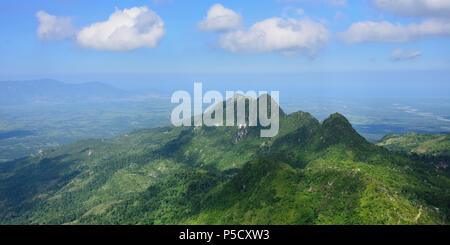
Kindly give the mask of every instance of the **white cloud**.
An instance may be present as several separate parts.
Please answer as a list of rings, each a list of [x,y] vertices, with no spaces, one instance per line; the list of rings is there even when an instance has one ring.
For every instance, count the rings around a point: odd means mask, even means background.
[[[450,0],[372,0],[377,8],[380,10],[390,12],[398,15],[407,16],[425,16],[440,17],[445,16],[450,17]]]
[[[165,33],[164,23],[160,17],[153,11],[144,6],[145,7],[135,7],[128,9],[121,10],[117,9],[109,18],[107,21],[95,23],[81,29],[77,36],[77,42],[84,47],[102,50],[123,51],[132,50],[143,47],[155,48],[158,43]]]
[[[60,40],[72,37],[75,33],[75,29],[72,24],[71,18],[67,17],[63,17],[55,16],[49,14],[43,11],[39,11],[35,14],[39,21],[39,25],[37,31],[37,35],[39,39],[44,40]]]
[[[358,22],[351,25],[348,30],[339,35],[342,40],[347,43],[376,42],[408,42],[438,36],[446,36],[450,35],[450,24],[448,21],[440,20],[428,20],[418,24],[410,24],[406,26],[399,24],[393,24],[387,21],[381,22],[372,22],[370,21]]]
[[[208,10],[207,15],[203,21],[199,22],[197,26],[199,30],[216,32],[225,31],[238,28],[242,25],[242,17],[237,13],[230,9],[226,8],[220,4],[215,4]]]
[[[392,51],[391,56],[390,55],[391,60],[396,61],[409,60],[414,59],[422,55],[421,51],[417,50],[416,51],[404,52],[403,49],[394,49],[396,50]]]
[[[239,30],[227,33],[221,35],[220,40],[220,45],[224,48],[233,52],[258,52],[279,51],[286,55],[290,55],[294,53],[301,53],[309,56],[313,56],[328,42],[329,36],[329,32],[322,24],[308,20],[302,20],[290,19],[286,20],[279,18],[270,18],[256,23],[247,30]]]

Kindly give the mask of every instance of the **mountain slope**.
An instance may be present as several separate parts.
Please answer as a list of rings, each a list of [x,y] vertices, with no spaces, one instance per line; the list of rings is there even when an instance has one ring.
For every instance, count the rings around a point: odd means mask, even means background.
[[[0,223],[7,224],[182,224],[186,223],[205,224],[437,224],[448,222],[449,192],[450,183],[448,173],[403,156],[396,155],[368,142],[357,133],[342,115],[334,114],[321,123],[305,112],[298,112],[288,115],[280,114],[280,133],[274,138],[259,138],[259,127],[169,127],[138,131],[109,140],[95,140],[83,141],[52,151],[44,152],[38,157],[18,160],[0,166]],[[424,206],[420,218],[416,219],[420,206]]]
[[[398,194],[398,190],[384,183],[380,177],[369,172],[376,171],[384,171],[380,168],[369,168],[363,164],[348,162],[333,162],[328,159],[317,159],[302,170],[292,168],[288,165],[269,158],[254,161],[244,168],[237,176],[206,198],[205,205],[202,212],[195,218],[188,221],[197,224],[328,224],[431,224],[441,222],[438,215],[428,208],[417,223],[414,219],[419,209],[413,205],[404,197]],[[396,173],[391,175],[397,178],[404,174]]]
[[[413,153],[421,155],[436,156],[450,156],[450,134],[423,134],[410,133],[403,135],[399,135],[391,134],[386,136],[381,139],[375,144],[385,147],[390,150],[395,151],[407,153]]]
[[[283,224],[443,224],[447,218],[449,198],[448,190],[449,178],[433,174],[433,169],[418,162],[394,155],[367,142],[367,146],[373,151],[365,152],[365,157],[360,157],[362,149],[351,146],[361,138],[339,118],[338,125],[333,125],[333,129],[347,130],[347,140],[335,141],[327,147],[305,145],[291,149],[294,153],[302,150],[309,153],[303,160],[305,164],[296,164],[297,155],[291,154],[284,157],[290,164],[279,161],[281,153],[260,157],[245,164],[241,170],[229,180],[224,175],[214,178],[214,182],[220,183],[216,187],[196,188],[197,197],[189,195],[193,187],[187,188],[182,184],[193,180],[182,181],[180,185],[172,186],[171,190],[177,190],[177,198],[168,201],[164,194],[167,190],[156,183],[136,198],[110,207],[100,214],[84,216],[79,223],[133,224],[137,223],[144,224]],[[329,132],[329,121],[321,124],[317,132]],[[151,215],[151,219],[136,219],[139,215]],[[173,209],[173,203],[184,203]],[[166,205],[153,206],[153,203],[162,203]],[[318,138],[329,139],[318,133]],[[417,219],[421,205],[423,210]],[[152,216],[156,213],[164,213],[164,215]],[[218,176],[212,172],[207,176]],[[336,117],[341,115],[332,115],[330,120]],[[169,205],[171,212],[165,212]],[[193,197],[186,201],[185,196]],[[129,214],[128,210],[133,210],[133,214]]]

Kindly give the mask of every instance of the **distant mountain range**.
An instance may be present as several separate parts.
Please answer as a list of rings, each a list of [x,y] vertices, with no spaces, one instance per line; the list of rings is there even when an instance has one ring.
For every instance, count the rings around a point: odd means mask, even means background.
[[[448,224],[450,201],[450,169],[436,168],[433,162],[397,154],[368,142],[356,132],[344,116],[335,113],[321,123],[308,113],[300,111],[287,115],[280,110],[280,133],[274,138],[259,138],[259,127],[166,127],[136,131],[109,140],[83,140],[54,150],[40,151],[37,156],[0,164],[0,224],[6,224]]]
[[[138,94],[127,91],[99,82],[92,82],[77,84],[65,83],[54,80],[46,79],[44,80],[16,81],[0,81],[0,105],[15,105],[38,104],[53,104],[74,103],[97,102],[111,101],[125,99],[136,95]]]

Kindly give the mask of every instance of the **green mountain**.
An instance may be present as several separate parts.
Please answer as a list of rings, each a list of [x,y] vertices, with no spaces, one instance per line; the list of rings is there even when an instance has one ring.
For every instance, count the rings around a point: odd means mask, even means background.
[[[423,134],[410,133],[402,135],[391,134],[387,135],[378,141],[377,145],[385,147],[390,150],[400,152],[409,153],[413,153],[421,155],[434,156],[445,156],[450,157],[450,134],[431,134],[433,133]]]
[[[20,159],[0,165],[0,223],[5,224],[448,224],[450,197],[450,181],[448,171],[436,168],[420,160],[392,152],[368,142],[355,131],[345,117],[335,113],[321,123],[309,114],[301,111],[287,115],[280,110],[280,130],[278,136],[271,138],[259,138],[260,127],[166,127],[135,131],[109,140],[86,140],[53,150],[44,151],[37,157]]]

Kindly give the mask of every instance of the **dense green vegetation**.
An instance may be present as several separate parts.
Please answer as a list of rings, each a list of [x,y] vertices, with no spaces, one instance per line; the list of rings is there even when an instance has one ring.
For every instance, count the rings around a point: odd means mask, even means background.
[[[421,155],[434,156],[450,156],[450,134],[431,134],[433,133],[423,134],[410,133],[402,135],[391,134],[387,135],[377,142],[377,145],[385,147],[391,150],[400,152],[409,153],[413,153]]]
[[[280,122],[280,132],[275,138],[259,138],[259,127],[169,127],[140,130],[111,139],[103,140],[85,140],[53,150],[44,151],[38,156],[0,164],[0,223],[5,224],[448,224],[450,204],[450,182],[448,170],[436,167],[421,160],[392,152],[368,142],[355,131],[345,117],[335,113],[321,123],[308,113],[299,111],[288,115],[281,113]]]

